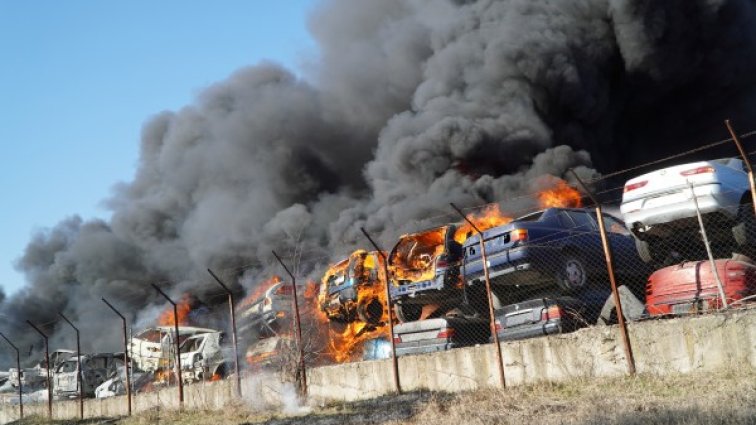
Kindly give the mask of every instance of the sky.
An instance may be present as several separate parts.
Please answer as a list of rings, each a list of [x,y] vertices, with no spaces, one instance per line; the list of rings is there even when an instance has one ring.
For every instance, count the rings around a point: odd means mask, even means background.
[[[53,226],[62,219],[78,214],[85,219],[110,217],[103,203],[116,183],[131,180],[137,164],[140,132],[143,123],[151,116],[165,110],[175,110],[190,103],[203,88],[221,80],[239,68],[266,60],[280,63],[298,74],[314,53],[314,43],[307,31],[307,16],[317,0],[290,0],[274,2],[227,0],[222,2],[177,0],[112,2],[91,0],[49,1],[31,0],[0,0],[0,142],[2,163],[0,171],[0,285],[8,295],[21,288],[26,280],[13,266],[33,234]]]

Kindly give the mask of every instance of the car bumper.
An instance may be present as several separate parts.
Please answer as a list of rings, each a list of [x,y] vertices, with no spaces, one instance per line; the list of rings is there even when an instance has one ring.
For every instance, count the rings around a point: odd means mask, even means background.
[[[425,304],[435,302],[452,302],[462,298],[462,288],[456,287],[446,283],[445,276],[437,276],[436,279],[410,283],[398,286],[391,286],[390,291],[392,301],[401,301],[408,304]]]
[[[682,189],[660,196],[648,197],[630,201],[624,203],[619,207],[625,222],[630,228],[634,226],[652,226],[669,223],[682,219],[696,217],[696,206],[691,193],[689,189]],[[735,219],[737,216],[741,193],[731,191],[723,192],[719,184],[708,184],[694,187],[699,211],[703,214],[718,212],[730,219]]]
[[[499,341],[511,341],[537,337],[547,335],[564,333],[561,321],[551,321],[546,323],[537,323],[530,325],[518,326],[513,328],[503,329],[498,332]],[[494,341],[492,337],[490,341]]]
[[[516,285],[528,286],[533,285],[540,285],[554,280],[554,273],[545,266],[550,260],[552,264],[557,253],[549,247],[525,247],[510,248],[506,251],[488,258],[489,277],[492,284],[509,286]],[[468,282],[479,281],[483,282],[484,274],[481,261],[466,266],[465,277]]]

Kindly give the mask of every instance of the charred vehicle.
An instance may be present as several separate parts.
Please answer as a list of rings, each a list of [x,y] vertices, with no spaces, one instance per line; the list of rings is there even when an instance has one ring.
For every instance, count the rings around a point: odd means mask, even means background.
[[[280,367],[284,362],[283,357],[288,353],[294,352],[296,345],[294,340],[288,336],[273,336],[275,337],[265,338],[260,340],[248,348],[245,358],[247,363],[251,368],[259,370]]]
[[[81,370],[79,371],[77,359],[75,355],[61,363],[55,370],[53,381],[53,393],[57,396],[66,397],[79,395],[79,386],[77,378],[77,373],[81,374],[81,383],[84,395],[90,397],[95,395],[95,389],[117,372],[120,367],[124,367],[123,356],[110,353],[101,353],[99,354],[89,354],[81,355]]]
[[[390,293],[397,317],[402,323],[426,318],[443,311],[443,306],[456,305],[464,300],[465,284],[460,272],[464,256],[462,245],[455,238],[458,228],[454,225],[448,225],[416,233],[403,235],[392,250],[388,258],[388,264],[390,280]]]
[[[370,252],[359,250],[353,253],[346,259],[334,265],[326,272],[321,281],[318,303],[321,311],[325,313],[329,320],[335,321],[348,322],[359,320],[366,323],[377,324],[381,322],[383,314],[383,293],[385,289],[382,277],[383,259],[381,253],[376,251]]]
[[[220,331],[215,331],[211,332],[197,334],[186,338],[180,347],[180,351],[182,370],[182,378],[186,383],[210,379],[218,379],[225,378],[232,369],[233,365],[233,353],[230,347],[226,347],[225,334]]]
[[[159,326],[144,330],[132,338],[129,344],[129,351],[136,367],[141,370],[147,372],[153,372],[159,369],[165,369],[171,367],[175,358],[175,346],[174,342],[175,331],[173,326]],[[179,326],[179,343],[183,342],[189,337],[194,335],[214,332],[218,331],[211,329],[183,326]]]
[[[242,301],[238,307],[240,324],[239,328],[239,332],[243,334],[253,334],[274,335],[278,333],[282,326],[287,326],[292,314],[293,302],[293,289],[291,284],[286,282],[274,281],[272,285],[264,291],[261,295],[257,297],[253,295]]]
[[[31,368],[24,368],[20,374],[17,368],[9,368],[9,375],[8,379],[13,387],[18,387],[20,382],[25,387],[33,387],[45,384],[47,377],[47,371],[48,367],[44,358],[37,362],[37,364]],[[61,349],[53,351],[49,356],[53,372],[61,363],[74,355],[74,351]]]

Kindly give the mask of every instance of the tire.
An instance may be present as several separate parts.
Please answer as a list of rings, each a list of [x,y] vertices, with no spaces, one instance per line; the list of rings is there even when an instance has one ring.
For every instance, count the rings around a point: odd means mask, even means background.
[[[413,304],[394,304],[394,311],[399,322],[402,323],[416,321],[420,318],[422,311],[422,306]]]
[[[742,247],[753,243],[754,233],[756,230],[756,223],[755,223],[753,207],[752,203],[749,202],[740,204],[738,211],[737,223],[732,228],[732,236],[738,246]]]
[[[380,323],[382,318],[384,309],[383,305],[378,298],[371,298],[368,302],[358,305],[357,310],[357,315],[359,319],[363,322],[371,324],[376,325]]]
[[[651,249],[647,241],[643,241],[639,239],[635,238],[635,243],[637,252],[642,261],[646,263],[649,263],[653,261],[653,257],[651,254]]]
[[[556,283],[561,289],[567,292],[574,292],[587,286],[589,280],[588,273],[584,260],[572,254],[567,253],[564,257],[560,267],[556,274]]]

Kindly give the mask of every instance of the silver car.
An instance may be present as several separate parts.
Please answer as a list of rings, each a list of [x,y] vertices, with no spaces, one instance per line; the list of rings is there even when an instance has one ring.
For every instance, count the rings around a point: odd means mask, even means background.
[[[708,161],[702,161],[678,165],[658,170],[634,178],[626,182],[620,209],[628,229],[636,236],[639,255],[648,263],[661,255],[663,240],[671,236],[679,237],[682,231],[690,229],[698,230],[697,214],[694,199],[694,195],[700,211],[706,222],[716,222],[722,228],[722,224],[732,231],[730,237],[739,245],[747,245],[752,228],[753,212],[748,175],[741,160],[736,158],[726,158]]]

